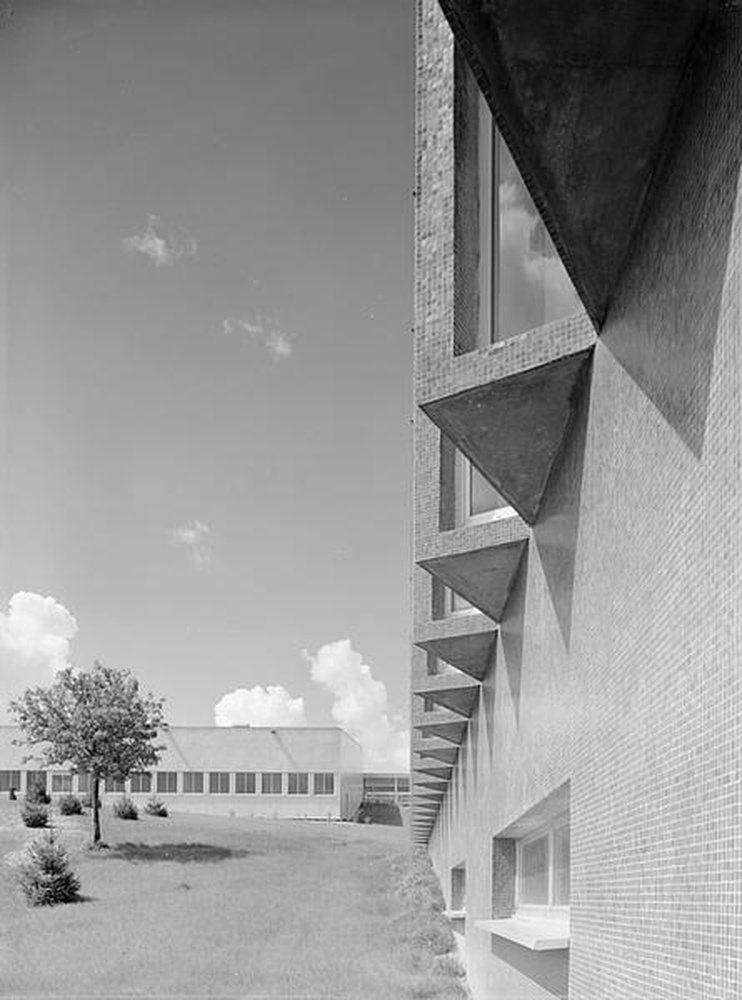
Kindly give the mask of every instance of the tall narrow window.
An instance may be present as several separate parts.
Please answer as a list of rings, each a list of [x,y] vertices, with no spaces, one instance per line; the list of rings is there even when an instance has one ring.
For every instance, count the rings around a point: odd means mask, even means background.
[[[515,515],[515,511],[488,480],[484,477],[462,453],[457,450],[454,463],[455,525],[459,526],[486,522]]]
[[[451,911],[464,912],[466,903],[466,866],[463,862],[451,869]]]
[[[477,222],[478,282],[476,336],[470,339],[469,350],[484,347],[581,311],[582,307],[571,281],[509,151],[495,124],[486,99],[479,92],[475,112],[471,101],[467,110],[476,120],[476,162],[479,183],[466,196],[476,197],[477,211],[473,214]]]
[[[535,908],[566,912],[570,899],[569,872],[570,868],[569,827],[568,819],[564,818],[518,842],[517,848],[517,908],[521,910]]]

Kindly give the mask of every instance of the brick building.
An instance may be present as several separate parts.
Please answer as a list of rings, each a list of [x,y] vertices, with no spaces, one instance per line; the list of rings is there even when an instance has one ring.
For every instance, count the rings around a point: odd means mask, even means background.
[[[165,747],[156,769],[121,782],[108,779],[101,786],[101,799],[106,804],[126,794],[142,805],[154,794],[173,810],[206,814],[285,818],[314,818],[353,819],[363,796],[362,749],[358,743],[338,727],[255,727],[171,726],[157,738]],[[23,795],[30,781],[41,781],[53,798],[66,793],[86,795],[90,789],[88,775],[77,775],[64,768],[43,769],[32,760],[24,761],[30,749],[13,745],[20,732],[13,726],[0,726],[0,793],[14,787]]]
[[[413,835],[430,853],[444,890],[475,997],[592,1000],[729,1000],[742,996],[742,680],[740,638],[742,527],[742,369],[740,352],[742,225],[742,18],[738,4],[695,0],[418,0],[416,126],[415,628],[412,673]]]

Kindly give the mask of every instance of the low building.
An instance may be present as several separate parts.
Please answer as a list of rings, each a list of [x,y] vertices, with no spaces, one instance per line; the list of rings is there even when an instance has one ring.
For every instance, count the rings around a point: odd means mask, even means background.
[[[392,773],[368,772],[363,774],[363,797],[365,803],[393,803],[404,809],[410,805],[410,774]]]
[[[101,783],[101,798],[104,803],[125,794],[141,804],[154,795],[175,811],[255,817],[353,819],[363,798],[362,747],[339,727],[251,727],[171,726],[158,737],[165,746],[157,768],[122,781],[107,779]],[[40,782],[52,797],[67,793],[85,795],[90,791],[90,775],[76,774],[65,768],[45,768],[29,757],[30,749],[13,743],[21,734],[15,726],[0,726],[0,793],[15,788],[21,796],[33,782]]]

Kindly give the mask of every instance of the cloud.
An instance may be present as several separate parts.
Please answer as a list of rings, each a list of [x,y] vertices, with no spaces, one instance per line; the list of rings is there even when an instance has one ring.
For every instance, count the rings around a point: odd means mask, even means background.
[[[183,258],[196,258],[198,250],[196,241],[184,227],[169,228],[157,215],[151,214],[148,218],[144,233],[123,238],[122,243],[126,251],[142,253],[150,259],[155,266],[168,266]]]
[[[276,321],[271,317],[258,314],[254,321],[230,316],[223,321],[222,328],[224,333],[231,336],[239,335],[245,343],[252,341],[258,341],[264,345],[275,362],[279,362],[285,360],[293,354],[293,345],[290,337],[281,331]]]
[[[195,568],[202,569],[209,565],[213,560],[213,552],[209,540],[212,531],[209,526],[196,519],[191,524],[173,530],[172,535],[174,541],[185,546],[188,551],[191,561]]]
[[[252,725],[257,726],[305,726],[306,722],[303,698],[293,698],[281,685],[270,685],[265,688],[261,685],[257,685],[250,689],[241,688],[224,695],[214,707],[214,721],[216,726]]]
[[[50,596],[45,597],[32,592],[17,592],[10,599],[7,613],[0,611],[0,718],[5,714],[8,700],[20,696],[27,687],[51,683],[57,671],[70,665],[70,644],[79,629],[76,619],[65,607]]]
[[[406,771],[409,767],[409,730],[403,727],[399,715],[390,720],[387,691],[384,682],[374,678],[370,667],[363,663],[362,655],[353,649],[349,638],[324,644],[313,656],[304,650],[304,655],[311,665],[311,679],[330,692],[334,699],[332,715],[337,723],[362,744],[364,755],[364,767],[377,770]]]

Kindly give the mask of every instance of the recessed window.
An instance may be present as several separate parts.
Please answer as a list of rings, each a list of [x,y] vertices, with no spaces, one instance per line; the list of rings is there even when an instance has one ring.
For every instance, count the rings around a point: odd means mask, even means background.
[[[315,773],[313,777],[313,786],[315,795],[334,795],[334,773]]]
[[[309,776],[305,773],[288,773],[288,794],[308,794],[309,790]]]
[[[256,776],[254,772],[237,772],[235,775],[235,794],[255,794],[256,790]]]
[[[424,697],[423,700],[423,712],[427,713],[435,711],[437,705],[430,698]]]
[[[156,782],[157,788],[157,792],[163,794],[177,794],[177,772],[168,772],[162,771],[157,773],[157,778]]]
[[[466,867],[463,862],[451,869],[451,910],[460,912],[465,910],[466,900]]]
[[[52,787],[51,789],[53,793],[72,793],[72,783],[73,777],[71,773],[59,772],[54,772],[52,775]]]
[[[516,906],[519,911],[531,907],[555,909],[568,907],[570,899],[570,860],[569,821],[565,818],[519,841],[517,845],[517,857]]]
[[[0,773],[0,792],[9,792],[11,789],[20,790],[20,771],[2,770]]]
[[[507,147],[495,126],[485,98],[480,93],[478,102],[479,168],[479,305],[478,346],[483,347],[580,312],[581,304],[570,279]]]
[[[132,793],[150,793],[152,788],[152,781],[151,774],[147,772],[136,772],[131,774],[130,779],[130,787]]]
[[[514,516],[516,512],[492,485],[461,452],[457,450],[454,463],[455,515],[455,525],[477,524]]]
[[[125,781],[119,778],[107,777],[105,779],[104,787],[106,792],[123,793],[125,792]]]
[[[202,794],[204,790],[204,776],[203,772],[189,772],[183,772],[183,792],[187,794]]]
[[[209,794],[229,794],[230,790],[230,772],[209,772]]]
[[[270,772],[266,772],[261,774],[261,791],[263,795],[274,794],[278,795],[282,794],[282,773]]]
[[[449,588],[444,588],[444,605],[445,617],[473,614],[480,614],[481,612],[468,601],[459,594]]]

